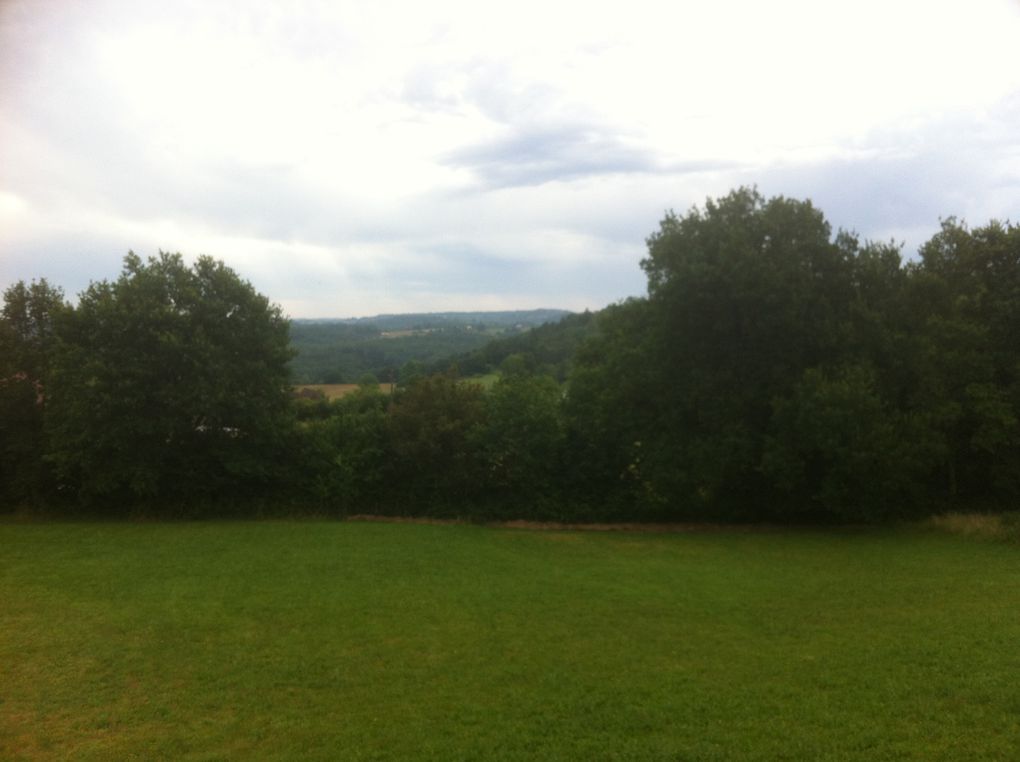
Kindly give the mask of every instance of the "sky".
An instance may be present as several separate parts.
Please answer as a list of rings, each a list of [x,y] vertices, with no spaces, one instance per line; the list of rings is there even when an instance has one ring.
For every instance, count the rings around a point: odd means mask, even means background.
[[[163,250],[220,258],[293,317],[350,317],[386,313],[540,308],[593,309],[645,292],[644,244],[668,209],[683,213],[739,186],[755,185],[764,195],[811,199],[831,223],[869,240],[898,242],[908,258],[952,215],[974,225],[1020,219],[1020,0],[834,2],[735,0],[604,3],[517,0],[513,3],[218,0],[0,0],[0,287],[43,277],[73,298],[92,281],[116,278],[129,249],[145,257]]]

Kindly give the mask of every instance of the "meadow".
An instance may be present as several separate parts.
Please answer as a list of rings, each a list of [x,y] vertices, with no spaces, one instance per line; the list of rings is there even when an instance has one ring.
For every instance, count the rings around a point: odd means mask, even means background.
[[[172,523],[8,522],[0,524],[0,759],[263,759],[327,760],[594,759],[618,760],[693,759],[1005,759],[1020,757],[1020,547],[1014,544],[923,528],[840,530],[717,529],[679,533],[542,531],[463,525],[306,521]]]
[[[294,387],[297,392],[306,390],[316,393],[320,393],[327,399],[331,401],[342,398],[362,388],[362,384],[299,384]],[[462,379],[466,382],[479,384],[486,388],[491,388],[499,379],[498,372]],[[393,394],[394,385],[389,383],[378,383],[378,391],[385,395]]]
[[[306,390],[315,393],[320,393],[327,399],[331,401],[342,398],[358,390],[363,385],[357,384],[301,384],[294,387],[297,392],[301,392]],[[378,388],[379,392],[383,394],[391,394],[393,389],[393,385],[388,383],[379,383]]]

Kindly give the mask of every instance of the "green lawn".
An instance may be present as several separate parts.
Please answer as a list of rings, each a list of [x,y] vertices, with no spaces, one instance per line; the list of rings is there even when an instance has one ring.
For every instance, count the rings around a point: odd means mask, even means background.
[[[631,759],[918,759],[1020,759],[1020,546],[916,530],[852,532],[709,532],[682,534],[543,532],[462,526],[312,522],[0,524],[0,758],[7,759]]]

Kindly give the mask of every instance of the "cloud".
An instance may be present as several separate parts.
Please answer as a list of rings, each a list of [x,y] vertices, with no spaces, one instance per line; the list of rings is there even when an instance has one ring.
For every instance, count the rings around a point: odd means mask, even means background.
[[[568,126],[546,127],[526,127],[514,130],[510,135],[491,141],[458,149],[443,158],[449,166],[472,171],[483,187],[494,188],[541,185],[548,182],[563,181],[602,175],[635,174],[667,174],[676,175],[729,169],[739,166],[734,162],[712,160],[668,161],[655,152],[593,124],[577,124]]]
[[[841,156],[806,162],[777,162],[747,181],[759,182],[762,192],[811,198],[835,226],[857,231],[864,238],[883,241],[895,240],[904,244],[905,255],[910,256],[937,231],[940,218],[955,216],[976,225],[1015,217],[1020,206],[1020,136],[1014,128],[1020,121],[1020,92],[1011,93],[980,112],[947,114],[922,124],[908,123],[875,130]]]
[[[560,128],[522,130],[508,137],[484,144],[460,149],[450,154],[447,160],[451,166],[470,169],[489,187],[502,187],[524,185],[536,185],[553,180],[565,180],[596,174],[655,171],[655,160],[649,153],[629,146],[619,137],[600,133],[590,128],[578,127]]]
[[[992,3],[962,16],[954,4],[868,1],[835,10],[811,2],[670,4],[639,0],[625,9],[530,1],[497,10],[471,3],[226,2],[11,0],[0,4],[0,285],[42,275],[73,293],[93,279],[116,277],[126,249],[152,255],[159,248],[220,257],[295,315],[338,315],[492,305],[595,307],[643,291],[642,244],[667,208],[685,209],[742,184],[758,184],[763,193],[812,198],[833,223],[876,239],[898,238],[911,250],[937,230],[938,216],[956,214],[976,224],[1020,209],[1020,93],[1019,17],[1015,4]]]

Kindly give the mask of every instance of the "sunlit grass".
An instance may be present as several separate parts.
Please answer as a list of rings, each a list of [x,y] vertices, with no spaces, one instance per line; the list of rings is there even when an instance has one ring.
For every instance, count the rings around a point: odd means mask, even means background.
[[[0,758],[27,759],[862,759],[1010,759],[1020,753],[1020,555],[1016,546],[924,531],[838,532],[710,532],[687,534],[543,532],[461,526],[310,522],[0,525]]]
[[[463,381],[466,383],[470,383],[479,385],[486,389],[490,389],[501,379],[501,373],[497,372],[490,372],[490,373],[475,375],[464,377]]]
[[[352,383],[346,384],[301,384],[294,387],[298,391],[307,390],[323,394],[327,399],[331,401],[342,398],[358,390],[363,385]],[[393,389],[393,385],[389,383],[378,383],[379,392],[383,394],[390,394]]]

